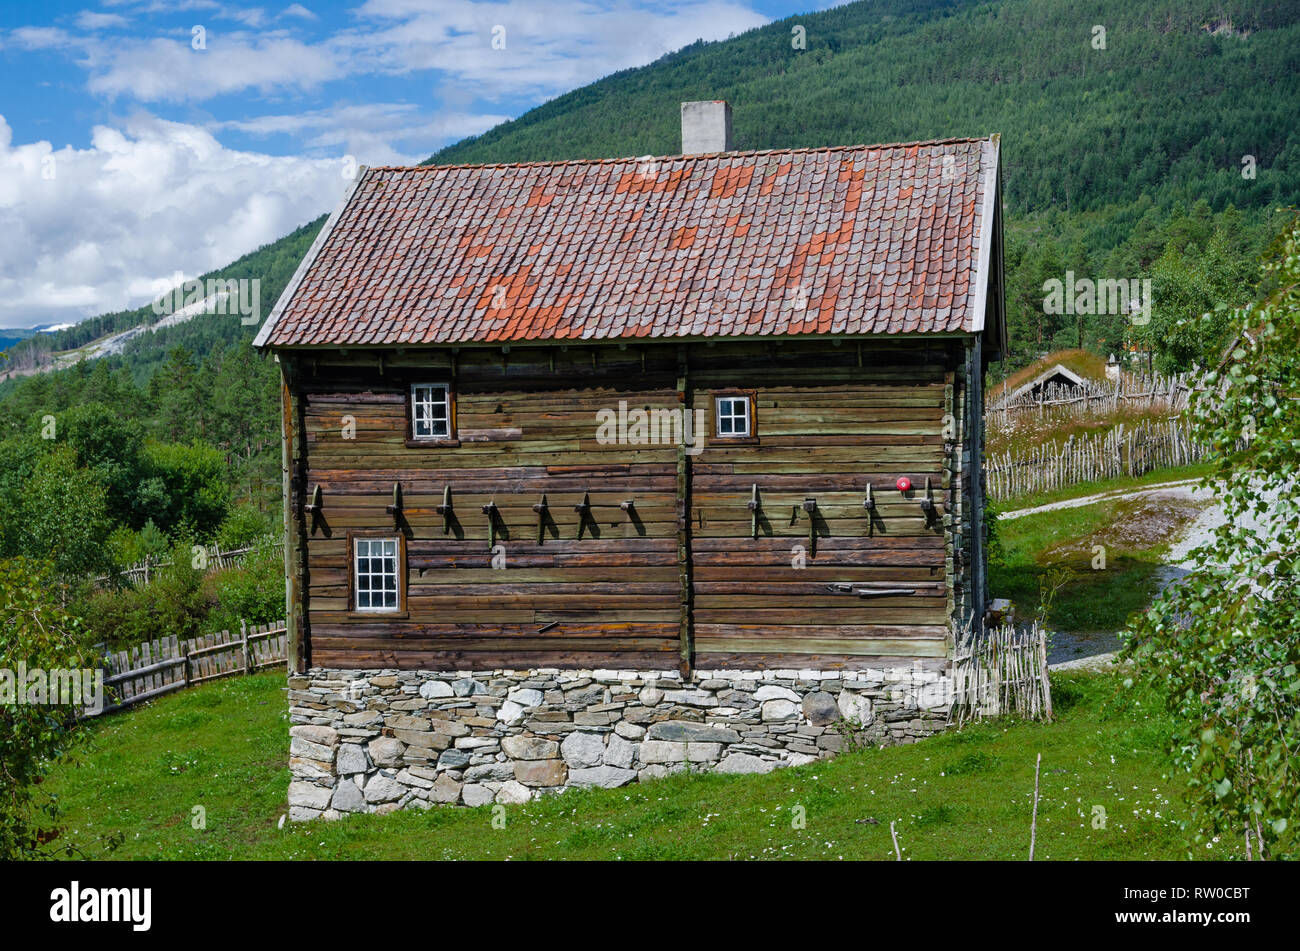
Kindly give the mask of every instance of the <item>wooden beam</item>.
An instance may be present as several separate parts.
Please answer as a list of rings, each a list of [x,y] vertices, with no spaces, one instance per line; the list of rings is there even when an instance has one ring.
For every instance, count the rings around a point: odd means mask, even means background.
[[[298,369],[288,358],[281,358],[282,446],[282,481],[285,545],[286,609],[286,654],[289,674],[305,671],[310,663],[305,601],[309,587],[307,582],[305,552],[307,541],[304,458],[306,439],[302,402],[298,394]]]
[[[677,552],[679,572],[679,591],[680,619],[679,624],[680,672],[683,678],[690,678],[693,666],[693,589],[690,535],[690,481],[691,473],[690,458],[684,439],[677,446],[676,462]],[[688,418],[693,418],[693,402],[690,395],[688,364],[688,348],[679,346],[677,353],[677,401],[683,416],[683,437]],[[703,433],[691,433],[696,442],[703,437]]]

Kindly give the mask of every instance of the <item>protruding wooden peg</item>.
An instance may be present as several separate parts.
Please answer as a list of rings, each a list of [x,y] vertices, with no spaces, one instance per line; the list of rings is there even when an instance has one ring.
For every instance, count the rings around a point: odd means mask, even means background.
[[[546,494],[544,493],[538,503],[534,504],[532,508],[534,512],[538,514],[538,523],[537,527],[538,545],[542,545],[544,541],[544,528],[549,508]]]
[[[391,504],[385,507],[386,512],[394,517],[395,524],[400,523],[402,516],[403,507],[400,483],[394,483],[393,490],[393,499]]]
[[[322,490],[318,483],[313,490],[311,502],[303,506],[303,511],[305,516],[310,519],[310,534],[314,536],[317,526],[317,520],[322,511]]]
[[[619,506],[622,511],[626,513],[632,512],[635,507],[635,500],[630,499],[620,502]]]
[[[442,516],[444,520],[443,529],[444,534],[449,534],[453,515],[453,508],[450,484],[444,487],[443,503],[435,507],[436,514]]]
[[[934,510],[934,504],[932,496],[931,481],[927,475],[925,487],[925,494],[920,503],[923,510],[927,515]]]
[[[809,549],[811,550],[815,544],[816,534],[816,522],[817,500],[813,497],[805,497],[802,503],[802,509],[808,514],[809,532]]]
[[[490,501],[482,507],[482,511],[488,518],[489,540],[489,552],[496,547],[497,507],[494,501]]]
[[[871,483],[868,481],[866,485],[866,495],[863,503],[863,507],[868,510],[874,512],[876,505],[873,495]]]
[[[758,488],[756,484],[752,484],[751,493],[751,498],[747,504],[747,507],[751,514],[751,539],[757,539],[759,515],[762,506]]]

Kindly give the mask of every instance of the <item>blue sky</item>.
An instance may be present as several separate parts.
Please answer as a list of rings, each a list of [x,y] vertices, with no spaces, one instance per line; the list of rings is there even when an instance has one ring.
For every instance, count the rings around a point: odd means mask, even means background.
[[[782,17],[829,5],[823,0],[520,0],[366,0],[362,2],[226,3],[215,0],[108,0],[98,3],[4,1],[0,16],[0,328],[56,324],[144,303],[178,271],[189,277],[222,265],[332,208],[346,183],[344,170],[355,164],[409,163],[618,69],[641,65],[699,38],[720,39]]]

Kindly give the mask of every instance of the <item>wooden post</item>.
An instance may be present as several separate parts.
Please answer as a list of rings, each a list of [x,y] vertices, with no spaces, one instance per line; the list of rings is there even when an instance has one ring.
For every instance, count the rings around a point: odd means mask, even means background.
[[[1033,807],[1033,816],[1031,824],[1031,839],[1029,853],[1029,861],[1033,861],[1036,841],[1036,822],[1039,798],[1039,779],[1041,764],[1041,753],[1037,753],[1035,776],[1035,783]]]
[[[303,581],[306,539],[302,514],[304,485],[301,470],[303,463],[302,456],[305,446],[301,402],[297,395],[297,374],[293,366],[281,358],[282,436],[282,479],[285,544],[287,665],[289,674],[302,672],[309,664],[309,651],[304,630]]]
[[[679,581],[679,642],[680,656],[679,671],[684,679],[691,677],[693,663],[693,588],[690,545],[690,456],[686,453],[685,437],[687,427],[694,419],[692,402],[688,382],[688,366],[687,351],[679,346],[677,357],[677,400],[682,413],[682,438],[677,447],[677,470],[676,503]],[[704,437],[704,433],[691,432],[697,446]]]
[[[241,618],[240,623],[242,660],[243,666],[243,674],[251,674],[250,653],[248,637],[249,632],[247,624],[245,620]]]

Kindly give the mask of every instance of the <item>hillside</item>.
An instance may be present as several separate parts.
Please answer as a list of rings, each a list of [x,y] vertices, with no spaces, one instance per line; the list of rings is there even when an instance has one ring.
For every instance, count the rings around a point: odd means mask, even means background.
[[[1278,0],[1262,3],[1165,0],[1135,8],[1122,0],[1095,0],[1082,6],[1070,0],[888,0],[799,15],[717,43],[698,42],[645,67],[624,71],[564,95],[479,136],[440,150],[427,161],[442,163],[517,161],[677,152],[679,101],[725,97],[734,103],[737,148],[797,147],[1002,133],[1006,193],[1008,307],[1014,353],[1006,372],[1046,350],[1070,347],[1117,351],[1130,329],[1122,317],[1043,317],[1041,281],[1064,271],[1137,277],[1176,252],[1168,270],[1187,270],[1182,255],[1201,256],[1216,241],[1232,266],[1216,283],[1246,295],[1254,258],[1276,226],[1268,209],[1300,202],[1300,131],[1292,121],[1300,102],[1300,4]],[[138,336],[120,357],[144,380],[177,342],[203,354],[217,335],[233,341],[249,334],[228,317]],[[317,221],[214,274],[261,279],[265,315],[315,232]],[[99,318],[11,348],[11,366],[49,363],[48,349],[69,351],[154,317],[146,308]],[[792,47],[794,27],[806,32],[806,50]],[[1255,177],[1242,176],[1242,159],[1253,156]],[[1093,28],[1105,24],[1104,44]],[[1190,314],[1197,302],[1179,302]]]

